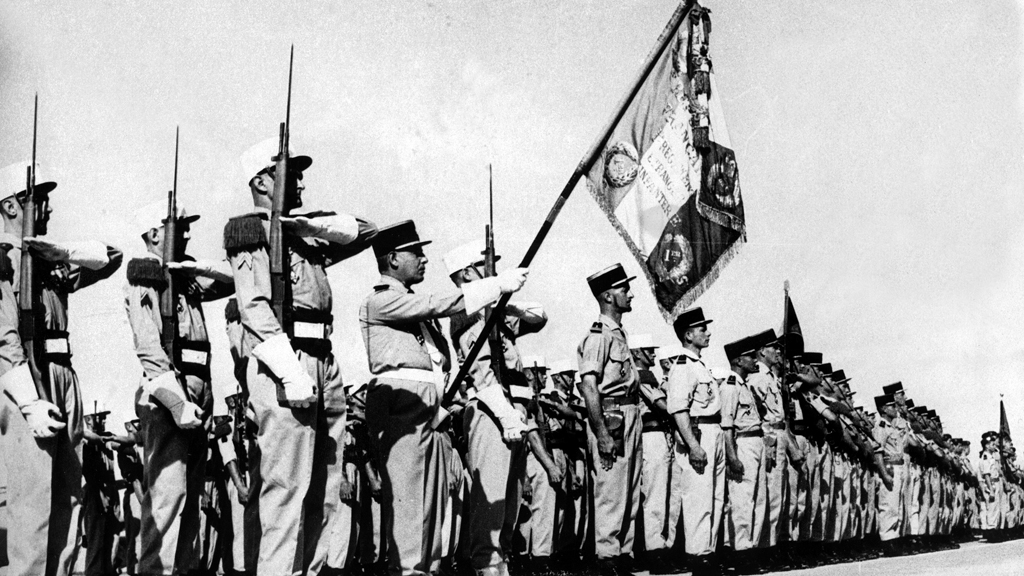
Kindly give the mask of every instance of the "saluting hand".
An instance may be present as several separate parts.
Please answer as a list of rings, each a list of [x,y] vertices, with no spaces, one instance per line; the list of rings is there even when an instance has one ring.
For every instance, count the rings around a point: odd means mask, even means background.
[[[294,235],[302,237],[313,237],[321,231],[321,227],[311,219],[303,216],[289,217],[281,216],[280,220],[282,228]]]

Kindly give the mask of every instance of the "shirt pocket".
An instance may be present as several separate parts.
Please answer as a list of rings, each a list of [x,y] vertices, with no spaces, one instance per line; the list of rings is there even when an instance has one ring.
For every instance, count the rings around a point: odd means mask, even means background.
[[[604,373],[605,378],[603,384],[606,388],[627,380],[629,364],[631,360],[629,350],[624,347],[621,348],[613,344],[610,349],[607,363]]]
[[[703,373],[698,375],[696,384],[693,395],[693,403],[696,408],[706,408],[710,405],[714,398],[712,389],[713,381],[710,374]]]

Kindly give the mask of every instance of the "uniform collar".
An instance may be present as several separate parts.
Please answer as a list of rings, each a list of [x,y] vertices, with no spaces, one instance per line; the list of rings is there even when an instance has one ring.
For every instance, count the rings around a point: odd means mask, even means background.
[[[401,293],[409,293],[410,291],[403,283],[393,277],[385,275],[381,275],[379,282],[374,287],[374,289],[385,288],[393,289]]]
[[[614,330],[616,329],[621,331],[622,329],[620,325],[611,318],[606,315],[601,314],[599,320],[602,324],[602,326],[608,327]]]
[[[746,384],[746,380],[740,375],[734,371],[730,370],[730,376],[736,377],[735,378],[736,382],[735,383],[740,385],[744,385]]]
[[[682,349],[682,355],[687,357],[693,360],[699,361],[701,360],[700,356],[693,351],[688,348],[684,347]]]

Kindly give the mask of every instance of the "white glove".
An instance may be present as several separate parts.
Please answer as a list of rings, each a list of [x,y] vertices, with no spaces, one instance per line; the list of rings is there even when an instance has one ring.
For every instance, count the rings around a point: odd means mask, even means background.
[[[53,404],[39,398],[28,364],[21,364],[0,376],[0,388],[10,396],[25,418],[35,438],[49,438],[55,436],[59,430],[63,429],[67,425],[54,418],[60,416],[60,410]]]
[[[317,385],[301,364],[291,345],[287,335],[283,333],[267,339],[252,350],[252,355],[265,365],[282,383],[287,404],[293,407],[306,408],[317,403]]]
[[[175,372],[171,370],[143,384],[143,390],[148,393],[170,412],[177,426],[182,429],[193,429],[199,427],[202,423],[200,407],[188,400]]]
[[[230,263],[225,260],[209,260],[203,259],[194,261],[170,262],[166,264],[169,270],[181,272],[195,276],[203,276],[220,282],[233,283],[233,276]]]
[[[506,443],[520,442],[528,429],[522,414],[508,402],[500,385],[492,384],[477,391],[477,400],[487,406],[498,420],[502,429],[503,439]]]
[[[280,220],[283,227],[292,234],[303,237],[315,237],[329,242],[343,245],[350,243],[359,237],[359,224],[355,217],[347,214],[335,214],[335,215],[310,218],[304,216],[288,217],[281,216]]]
[[[495,277],[499,283],[500,289],[502,294],[506,294],[518,292],[525,284],[529,272],[527,268],[515,268],[501,272]]]
[[[34,250],[44,259],[55,262],[65,262],[93,270],[101,269],[109,263],[108,250],[106,244],[96,241],[70,242],[63,245],[45,238],[37,237],[30,237],[23,240],[24,246]]]
[[[515,292],[522,288],[529,270],[522,268],[515,268],[503,272],[494,277],[485,278],[463,284],[462,287],[467,315],[472,316],[487,306],[496,302],[502,294]]]

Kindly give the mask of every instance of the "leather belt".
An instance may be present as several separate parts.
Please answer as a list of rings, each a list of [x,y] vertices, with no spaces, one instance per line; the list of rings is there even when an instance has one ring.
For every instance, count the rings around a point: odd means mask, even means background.
[[[756,430],[752,430],[740,432],[736,432],[735,436],[738,438],[743,438],[764,437],[764,432],[761,428]]]
[[[328,324],[296,321],[292,327],[292,337],[303,339],[327,339],[329,335],[328,330]]]
[[[210,373],[209,364],[211,347],[209,342],[196,341],[178,340],[176,344],[178,355],[176,366],[181,373],[194,376],[203,379],[209,379]]]
[[[784,421],[780,421],[782,422],[770,423],[768,424],[769,428],[777,430],[785,430],[786,428],[786,424]]]
[[[691,416],[691,424],[721,424],[721,415],[719,414],[709,416]]]
[[[893,457],[883,456],[883,460],[885,464],[896,465],[901,465],[905,462],[903,457]]]
[[[639,401],[638,395],[628,395],[624,396],[604,397],[602,399],[602,406],[605,408],[611,408],[630,405],[637,405]]]
[[[397,368],[395,369],[390,369],[376,375],[377,378],[388,378],[424,382],[435,382],[436,379],[433,371],[429,370],[410,368]]]
[[[292,343],[295,348],[314,356],[324,356],[330,353],[333,347],[329,338],[334,317],[328,312],[297,308],[291,311],[291,319],[289,335],[292,339]]]
[[[642,432],[668,432],[669,430],[667,425],[663,422],[658,420],[650,421],[645,420],[642,424]]]

